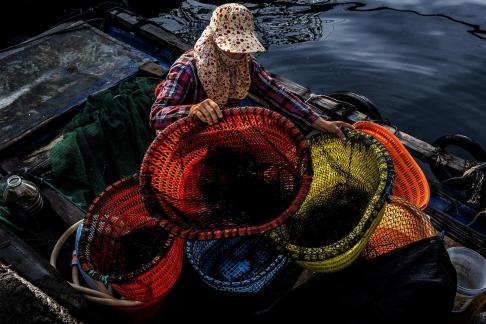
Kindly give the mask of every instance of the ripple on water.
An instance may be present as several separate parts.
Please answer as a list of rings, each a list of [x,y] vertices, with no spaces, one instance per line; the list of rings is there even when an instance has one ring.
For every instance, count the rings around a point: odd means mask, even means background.
[[[486,25],[486,3],[481,0],[454,1],[450,0],[410,0],[404,1],[376,0],[365,1],[366,5],[358,6],[339,4],[332,7],[311,5],[314,1],[301,1],[296,5],[282,3],[274,4],[264,3],[248,5],[256,17],[259,36],[269,51],[258,55],[258,59],[268,70],[310,87],[314,92],[325,93],[340,90],[350,90],[363,94],[372,100],[384,115],[404,130],[430,142],[443,134],[462,133],[476,139],[486,147],[486,134],[483,130],[486,117],[486,41],[486,33],[482,33],[481,26]],[[193,44],[209,20],[213,5],[190,0],[182,3],[181,7],[168,14],[162,14],[155,20]]]

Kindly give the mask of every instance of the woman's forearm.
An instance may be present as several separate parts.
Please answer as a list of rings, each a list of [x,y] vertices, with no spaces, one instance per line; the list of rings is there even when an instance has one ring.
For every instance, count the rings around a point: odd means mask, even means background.
[[[152,128],[158,129],[162,129],[179,119],[188,115],[191,105],[189,104],[184,104],[187,95],[191,90],[193,82],[192,81],[193,75],[184,64],[174,64],[171,68],[166,79],[157,89],[156,94],[156,100],[151,109],[149,123]]]
[[[279,82],[270,76],[263,68],[260,64],[253,60],[251,90],[253,91],[263,99],[269,103],[273,108],[281,110],[295,120],[300,121],[310,127],[319,117],[319,115],[312,111],[308,106],[308,105]]]

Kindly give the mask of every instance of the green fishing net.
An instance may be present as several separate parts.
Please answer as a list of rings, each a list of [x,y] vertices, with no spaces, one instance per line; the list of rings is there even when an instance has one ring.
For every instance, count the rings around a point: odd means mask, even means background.
[[[160,80],[149,78],[138,78],[131,81],[124,82],[114,89],[102,92],[90,97],[80,111],[67,126],[64,132],[62,140],[53,147],[50,152],[50,160],[52,168],[52,181],[55,186],[81,207],[86,209],[89,203],[110,184],[124,177],[138,172],[146,149],[155,136],[155,131],[149,128],[148,120],[151,107],[155,99],[154,90]]]

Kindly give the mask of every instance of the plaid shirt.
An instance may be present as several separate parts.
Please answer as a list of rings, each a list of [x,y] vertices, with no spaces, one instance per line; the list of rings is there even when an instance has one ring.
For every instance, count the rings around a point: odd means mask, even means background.
[[[197,76],[193,50],[190,50],[182,55],[171,67],[165,80],[158,85],[155,92],[156,100],[151,109],[150,118],[150,126],[156,129],[163,129],[178,119],[187,116],[191,106],[205,100],[207,96],[201,83]],[[269,108],[281,113],[288,117],[301,127],[308,128],[319,116],[315,113],[298,97],[276,80],[275,81],[252,56],[250,71],[251,80],[250,92],[263,100],[268,104]],[[236,103],[234,100],[228,99],[228,107]]]

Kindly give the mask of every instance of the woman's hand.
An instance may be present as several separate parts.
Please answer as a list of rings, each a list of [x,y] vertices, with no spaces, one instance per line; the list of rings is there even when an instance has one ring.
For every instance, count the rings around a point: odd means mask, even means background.
[[[341,129],[342,128],[353,129],[355,128],[351,125],[347,123],[340,121],[327,121],[320,117],[312,124],[314,128],[322,132],[326,132],[334,134],[336,134],[340,139],[345,140],[346,138],[344,134]]]
[[[217,104],[212,100],[208,98],[198,104],[192,106],[189,111],[189,117],[194,115],[198,117],[202,121],[211,125],[218,122],[223,116],[221,110]]]

